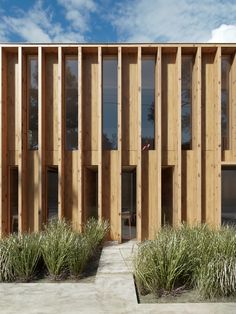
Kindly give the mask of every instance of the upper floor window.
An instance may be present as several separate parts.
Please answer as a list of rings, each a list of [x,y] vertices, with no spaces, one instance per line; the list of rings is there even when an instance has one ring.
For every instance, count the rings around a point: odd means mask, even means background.
[[[28,56],[28,63],[27,61],[28,69],[27,83],[28,97],[28,146],[30,150],[37,150],[38,148],[38,58],[35,54],[34,56]]]
[[[230,76],[231,60],[231,56],[229,55],[223,55],[221,60],[221,127],[222,145],[222,150],[229,149],[229,94]]]
[[[182,81],[181,92],[181,116],[182,136],[182,149],[186,150],[190,150],[192,147],[192,83],[193,61],[193,56],[191,55],[183,55],[182,58],[182,69],[181,73],[182,77],[181,83]]]
[[[103,149],[108,150],[113,150],[117,149],[117,143],[118,123],[117,118],[118,120],[117,104],[118,106],[118,94],[117,90],[118,78],[118,61],[117,56],[103,56],[102,79],[102,87],[103,95],[102,93],[103,100],[102,113],[103,117],[102,121],[103,137],[102,141],[103,143]]]
[[[66,141],[65,145],[67,150],[74,150],[78,149],[78,60],[77,56],[66,55],[65,58],[65,107],[66,123],[65,128],[66,126]]]
[[[142,114],[141,112],[142,118],[142,150],[151,150],[155,149],[155,56],[143,56],[142,59],[142,105]]]

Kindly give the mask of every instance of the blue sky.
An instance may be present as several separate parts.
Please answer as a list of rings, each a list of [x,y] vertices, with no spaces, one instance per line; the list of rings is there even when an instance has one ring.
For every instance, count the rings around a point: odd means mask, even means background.
[[[34,1],[26,0],[19,1],[11,0],[0,0],[0,42],[7,42],[236,42],[236,0],[156,0],[56,0],[52,1],[46,0],[38,0]]]

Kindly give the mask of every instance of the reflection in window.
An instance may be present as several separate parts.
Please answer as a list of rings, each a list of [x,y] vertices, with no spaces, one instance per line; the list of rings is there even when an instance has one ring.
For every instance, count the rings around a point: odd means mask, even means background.
[[[102,75],[103,87],[103,149],[108,150],[112,150],[117,149],[117,127],[118,129],[117,120],[117,103],[118,99],[117,88],[117,78],[118,74],[117,69],[118,61],[116,56],[103,56],[103,71]]]
[[[142,58],[142,150],[154,149],[155,143],[154,145],[155,131],[155,56],[148,56]]]
[[[182,149],[191,149],[192,135],[192,118],[191,120],[192,112],[192,81],[193,61],[193,57],[188,55],[184,55],[183,57],[182,55],[182,76],[181,99],[181,114],[182,136]]]
[[[65,56],[65,103],[66,125],[66,150],[74,150],[78,149],[78,58],[75,56]]]
[[[37,56],[29,56],[28,59],[28,145],[29,149],[33,150],[37,150],[38,148],[38,60]]]
[[[231,60],[230,56],[222,56],[222,61],[221,82],[221,124],[222,144],[222,149],[229,149],[229,145],[228,141],[229,137],[229,118],[228,120],[229,112],[229,77],[231,64]]]

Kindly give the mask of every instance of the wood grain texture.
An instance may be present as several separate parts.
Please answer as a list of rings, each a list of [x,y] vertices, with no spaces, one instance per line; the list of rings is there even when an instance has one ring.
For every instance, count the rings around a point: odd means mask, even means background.
[[[175,226],[184,221],[192,225],[203,221],[218,227],[221,221],[221,165],[236,165],[236,91],[235,87],[236,75],[236,45],[185,44],[89,45],[27,45],[5,44],[0,46],[0,203],[0,235],[10,232],[10,211],[9,171],[10,167],[18,167],[18,193],[19,231],[39,231],[47,217],[46,198],[46,168],[52,166],[57,166],[59,175],[58,192],[59,218],[65,217],[71,220],[75,230],[81,230],[83,224],[89,216],[91,186],[97,176],[98,217],[109,219],[111,225],[110,238],[121,242],[122,236],[121,216],[122,212],[122,170],[136,169],[136,197],[137,239],[153,238],[161,225],[162,203],[162,192],[161,179],[163,167],[172,167],[173,201],[172,221]],[[113,151],[102,151],[102,55],[118,55],[118,104],[118,149]],[[155,80],[155,150],[142,152],[141,141],[142,116],[141,103],[141,65],[142,55],[156,55]],[[78,55],[78,150],[66,151],[65,149],[64,54],[72,53]],[[27,147],[27,83],[27,54],[38,55],[38,131],[39,149],[31,152]],[[181,150],[181,56],[187,53],[193,57],[192,83],[192,147],[188,150]],[[230,55],[229,90],[229,123],[228,148],[223,150],[221,146],[221,55]]]

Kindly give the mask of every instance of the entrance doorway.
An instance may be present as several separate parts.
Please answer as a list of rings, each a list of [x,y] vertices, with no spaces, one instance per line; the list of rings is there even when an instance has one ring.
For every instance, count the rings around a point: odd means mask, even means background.
[[[162,226],[165,225],[172,225],[173,223],[173,167],[164,167],[162,168],[161,187],[162,192],[161,194],[162,212],[161,216],[161,220]]]
[[[122,170],[122,212],[121,216],[122,222],[121,220],[122,232],[122,239],[123,241],[132,239],[136,238],[136,169],[132,168],[127,168]]]

